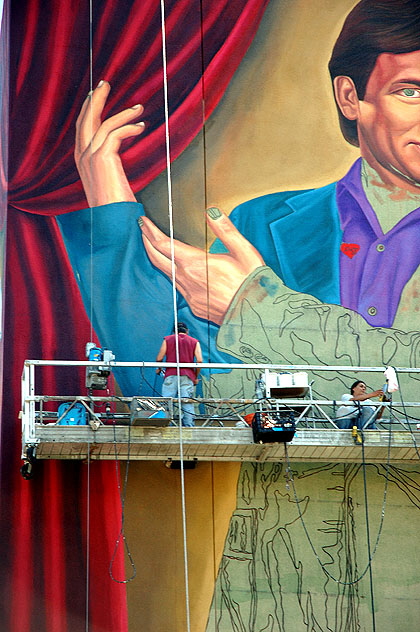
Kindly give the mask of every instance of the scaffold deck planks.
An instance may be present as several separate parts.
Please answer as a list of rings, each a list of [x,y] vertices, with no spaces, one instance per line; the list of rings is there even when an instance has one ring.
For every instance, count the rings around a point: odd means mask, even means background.
[[[289,461],[312,462],[359,462],[363,460],[373,463],[400,462],[418,462],[420,458],[420,431],[397,430],[365,430],[363,447],[354,443],[350,430],[320,429],[299,429],[291,442],[262,444],[254,443],[251,429],[246,428],[208,427],[182,428],[154,427],[100,426],[96,431],[88,426],[60,426],[35,424],[36,458],[41,459],[118,460],[179,460],[182,449],[183,460],[212,461],[240,461],[269,462],[285,460],[287,451]]]

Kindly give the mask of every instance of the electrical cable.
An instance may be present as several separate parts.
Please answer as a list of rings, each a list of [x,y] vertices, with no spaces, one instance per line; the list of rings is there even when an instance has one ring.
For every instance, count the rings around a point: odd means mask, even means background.
[[[397,371],[395,367],[392,367],[394,370],[397,377],[399,390],[400,394],[403,411],[413,443],[415,450],[416,453],[420,461],[420,453],[414,433],[411,427],[411,425],[409,421],[409,416],[407,413],[405,404],[401,387],[400,380],[397,374]]]
[[[371,599],[372,622],[373,626],[373,632],[376,632],[376,627],[375,608],[373,584],[372,561],[371,548],[370,535],[369,518],[368,501],[367,488],[366,465],[365,457],[364,438],[364,433],[361,429],[362,439],[362,460],[363,478],[364,488],[365,510],[365,515],[367,539],[368,562],[369,572],[370,595]]]
[[[128,479],[130,449],[131,441],[131,423],[129,427],[128,446],[128,455],[125,474],[123,491],[121,491],[118,461],[118,457],[115,446],[115,450],[117,477],[117,485],[119,492],[121,504],[121,527],[116,542],[114,550],[109,566],[109,573],[112,580],[118,583],[127,583],[136,577],[136,570],[124,531],[125,511],[125,503]],[[91,98],[93,91],[93,0],[89,0],[89,92],[90,102],[89,106],[90,122],[90,167],[93,171],[93,115]],[[133,575],[127,580],[117,580],[113,575],[113,566],[121,538],[123,539],[128,558],[133,569]],[[90,285],[91,289],[90,306],[90,340],[93,341],[93,299],[94,277],[93,252],[94,235],[93,224],[93,207],[89,203],[90,211]],[[88,524],[87,529],[87,548],[86,611],[86,630],[88,630],[89,610],[89,553],[90,495],[90,450],[88,445],[89,452],[88,457],[88,503],[87,520]],[[116,445],[115,424],[114,422],[114,446]],[[94,403],[92,399],[91,401],[94,409]]]
[[[328,570],[325,563],[322,562],[317,552],[314,544],[310,535],[300,507],[300,501],[298,498],[293,475],[291,472],[290,461],[287,448],[287,442],[284,443],[288,480],[292,485],[295,502],[297,507],[300,520],[310,547],[318,563],[323,571],[331,580],[340,585],[347,586],[351,586],[356,584],[361,581],[370,569],[371,563],[376,553],[379,543],[383,528],[389,478],[390,462],[391,438],[392,433],[390,426],[388,436],[388,447],[385,482],[380,522],[377,535],[372,553],[368,553],[368,561],[366,566],[362,573],[355,579],[349,582],[344,582],[332,575]]]
[[[123,488],[121,491],[120,474],[118,463],[116,432],[115,420],[113,426],[115,462],[117,483],[120,496],[121,504],[121,525],[109,566],[109,575],[114,582],[122,584],[127,584],[133,580],[137,576],[137,571],[127,540],[124,530],[125,518],[125,506],[127,490],[130,461],[131,441],[131,419],[128,426],[128,431],[127,454],[125,474],[124,479]],[[122,538],[125,550],[132,569],[133,570],[132,574],[128,579],[120,580],[116,578],[113,573],[113,566],[117,553]]]
[[[139,386],[138,392],[141,393],[143,384],[144,383],[148,386],[152,393],[158,397],[162,395],[161,394],[156,388],[156,380],[157,376],[156,374],[154,386],[152,385],[146,377],[144,371],[144,366],[140,367],[141,380]]]
[[[412,415],[410,415],[406,412],[405,411],[404,416],[405,418],[413,421],[420,422],[420,418]]]
[[[115,462],[117,486],[119,493],[121,504],[121,525],[109,566],[109,574],[112,580],[118,583],[126,584],[133,580],[136,576],[137,572],[124,530],[125,518],[125,505],[127,490],[129,466],[130,464],[131,440],[131,419],[128,428],[127,456],[126,465],[126,470],[124,480],[123,489],[121,490],[118,455],[116,447],[117,445],[115,418],[114,417],[113,430],[113,439]],[[113,567],[121,539],[123,540],[126,553],[133,571],[132,576],[125,580],[119,580],[114,577],[113,571]],[[118,396],[110,396],[110,401],[118,400],[125,403],[123,399]],[[88,398],[93,410],[95,406],[95,402],[91,395]],[[107,410],[106,417],[111,417]],[[91,461],[88,460],[88,467]]]

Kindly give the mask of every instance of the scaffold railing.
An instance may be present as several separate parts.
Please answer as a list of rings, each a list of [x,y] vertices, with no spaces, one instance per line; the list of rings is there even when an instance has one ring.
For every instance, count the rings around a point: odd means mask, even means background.
[[[303,371],[308,372],[343,372],[355,374],[384,373],[385,367],[373,367],[340,365],[328,366],[306,365],[250,364],[139,362],[119,362],[112,360],[108,362],[49,360],[27,360],[24,364],[22,379],[22,455],[26,453],[27,446],[39,443],[36,433],[36,426],[53,427],[62,424],[63,413],[59,413],[59,405],[65,402],[71,407],[78,403],[83,407],[88,426],[94,432],[102,425],[129,425],[133,423],[133,402],[144,405],[143,414],[139,414],[136,422],[147,426],[179,424],[179,409],[183,403],[192,402],[195,406],[196,425],[201,428],[216,427],[248,427],[250,415],[258,411],[268,410],[276,411],[293,410],[296,423],[302,430],[306,428],[324,428],[337,429],[336,416],[337,407],[347,402],[313,397],[310,386],[306,389],[299,389],[299,396],[271,397],[237,398],[210,398],[202,397],[190,399],[180,398],[176,399],[138,395],[128,397],[112,395],[108,392],[103,395],[93,395],[89,388],[85,394],[67,395],[38,393],[36,386],[36,371],[38,367],[91,367],[111,373],[114,368],[135,367],[140,369],[147,368],[189,367],[207,369],[211,371],[254,370],[261,375],[266,371],[282,373]],[[373,419],[382,408],[381,428],[396,424],[402,430],[412,430],[413,423],[417,430],[420,402],[414,401],[405,402],[397,395],[392,401],[370,402],[369,406],[374,408]],[[397,367],[395,371],[401,379],[404,374],[420,374],[420,368]],[[160,415],[153,415],[153,406],[159,409]],[[368,405],[361,402],[361,406]]]

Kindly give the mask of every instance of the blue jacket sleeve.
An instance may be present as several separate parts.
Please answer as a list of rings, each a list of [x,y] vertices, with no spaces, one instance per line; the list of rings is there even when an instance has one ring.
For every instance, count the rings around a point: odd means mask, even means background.
[[[61,215],[57,219],[74,273],[79,286],[86,311],[102,346],[112,350],[118,361],[155,361],[163,336],[172,332],[174,321],[172,282],[149,261],[137,222],[138,218],[144,214],[142,205],[134,202],[111,204]],[[191,335],[199,339],[202,346],[205,361],[220,362],[232,361],[230,356],[217,352],[215,344],[218,328],[214,324],[195,318],[183,298],[177,295],[178,319],[188,323]],[[151,369],[139,372],[136,368],[116,368],[116,377],[124,395],[145,394],[160,394],[160,382],[156,383],[155,371]]]

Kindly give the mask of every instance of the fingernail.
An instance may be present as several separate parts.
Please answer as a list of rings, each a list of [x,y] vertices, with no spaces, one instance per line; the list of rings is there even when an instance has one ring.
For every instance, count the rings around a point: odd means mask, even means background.
[[[140,228],[141,227],[142,227],[144,223],[143,218],[141,217],[139,217],[137,221]]]
[[[145,124],[145,123],[141,121],[142,122],[138,122],[134,124],[138,126],[143,126],[144,128]]]
[[[91,97],[93,93],[93,90],[90,90],[88,93],[87,97]]]
[[[222,216],[222,212],[216,207],[211,207],[207,209],[207,213],[210,218],[215,220]]]
[[[104,83],[104,80],[100,80],[98,84],[97,83],[97,88],[101,87]]]
[[[136,109],[140,108],[140,104],[136,104],[132,106],[132,109]]]

